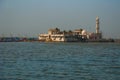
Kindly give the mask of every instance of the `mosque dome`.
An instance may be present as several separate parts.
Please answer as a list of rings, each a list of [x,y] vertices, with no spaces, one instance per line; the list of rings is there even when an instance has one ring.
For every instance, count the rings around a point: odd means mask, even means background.
[[[86,30],[83,30],[82,33],[82,35],[86,35],[87,34]]]

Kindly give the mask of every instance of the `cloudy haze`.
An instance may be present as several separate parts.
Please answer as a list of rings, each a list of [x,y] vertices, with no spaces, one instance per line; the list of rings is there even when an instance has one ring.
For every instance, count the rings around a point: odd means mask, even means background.
[[[62,30],[72,30],[81,28],[85,29],[89,32],[95,32],[95,20],[96,16],[99,16],[100,20],[100,29],[103,33],[103,36],[109,38],[120,38],[120,8],[120,0],[0,0],[0,36],[3,34],[7,36],[9,36],[9,34],[19,35],[36,36],[40,33],[46,33],[49,28],[53,28],[57,27],[61,29]]]

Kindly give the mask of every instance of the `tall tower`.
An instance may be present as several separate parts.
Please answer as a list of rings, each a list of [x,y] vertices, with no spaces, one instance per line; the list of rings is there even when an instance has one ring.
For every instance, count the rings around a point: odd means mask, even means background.
[[[96,32],[98,35],[99,31],[99,17],[97,15],[96,20]]]

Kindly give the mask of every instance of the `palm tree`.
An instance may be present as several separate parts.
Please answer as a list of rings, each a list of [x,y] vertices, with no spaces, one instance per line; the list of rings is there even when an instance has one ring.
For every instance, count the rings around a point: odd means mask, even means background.
[[[65,30],[64,29],[63,34],[66,34],[68,32]]]
[[[80,29],[81,33],[83,30],[84,29]]]
[[[55,30],[58,31],[60,30],[56,27]]]
[[[72,31],[70,30],[67,32],[70,34],[72,34]]]

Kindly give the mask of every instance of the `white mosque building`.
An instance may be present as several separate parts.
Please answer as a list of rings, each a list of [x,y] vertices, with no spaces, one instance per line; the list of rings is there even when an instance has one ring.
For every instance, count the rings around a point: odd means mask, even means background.
[[[102,34],[99,30],[99,17],[96,17],[96,33],[87,32],[86,30],[82,29],[78,29],[71,31],[72,30],[66,31],[59,31],[61,30],[57,28],[53,29],[49,29],[47,34],[39,34],[39,37],[38,37],[40,41],[46,41],[61,42],[79,42],[89,40],[97,40],[102,39]]]

